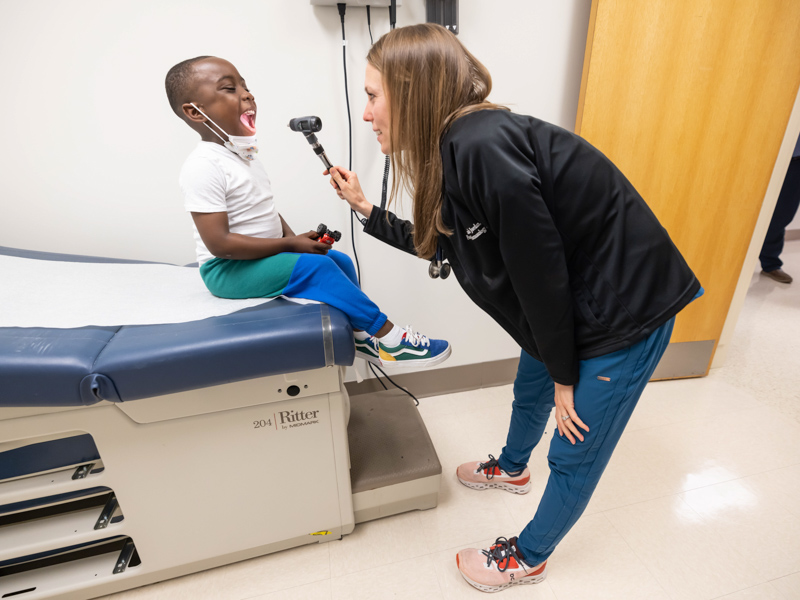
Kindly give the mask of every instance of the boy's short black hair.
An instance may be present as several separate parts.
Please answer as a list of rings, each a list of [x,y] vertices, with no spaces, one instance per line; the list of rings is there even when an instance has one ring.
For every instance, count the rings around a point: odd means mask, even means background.
[[[173,66],[168,72],[165,81],[165,86],[168,100],[172,109],[179,117],[184,118],[181,107],[190,91],[194,72],[193,66],[196,62],[213,57],[209,56],[199,56],[197,57],[185,60]]]

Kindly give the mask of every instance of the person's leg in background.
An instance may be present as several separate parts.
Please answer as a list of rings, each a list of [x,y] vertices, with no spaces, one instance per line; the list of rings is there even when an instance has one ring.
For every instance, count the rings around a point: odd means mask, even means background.
[[[794,157],[791,162],[782,186],[778,199],[759,258],[761,263],[762,270],[765,275],[781,283],[791,283],[793,278],[782,270],[783,263],[779,257],[783,249],[786,228],[793,220],[800,204],[800,157]]]
[[[554,433],[548,457],[551,474],[534,518],[515,539],[499,538],[496,544],[486,552],[471,548],[458,553],[457,562],[462,575],[474,586],[487,591],[496,591],[517,583],[535,583],[544,579],[546,562],[558,544],[583,513],[640,397],[668,344],[674,322],[674,317],[645,339],[631,347],[604,356],[580,362],[580,380],[575,389],[575,411],[590,428],[583,442],[570,443],[567,438]],[[507,445],[501,458],[512,460],[526,460],[541,434],[524,432],[524,419],[522,413],[513,416]],[[486,568],[487,556],[490,563],[494,560],[495,568]],[[540,418],[530,418],[531,424],[537,424]]]

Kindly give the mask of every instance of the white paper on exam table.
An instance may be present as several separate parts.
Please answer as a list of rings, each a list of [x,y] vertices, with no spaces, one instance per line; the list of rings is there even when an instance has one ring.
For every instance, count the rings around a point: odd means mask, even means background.
[[[0,255],[0,327],[28,327],[73,328],[87,326],[110,326],[179,323],[220,316],[268,302],[269,298],[234,300],[217,298],[207,290],[196,268],[157,264],[89,263],[40,260]],[[302,304],[315,302],[310,300],[287,298]]]

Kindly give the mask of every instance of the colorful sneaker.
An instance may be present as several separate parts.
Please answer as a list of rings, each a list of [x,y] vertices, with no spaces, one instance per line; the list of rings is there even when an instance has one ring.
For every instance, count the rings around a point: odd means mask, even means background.
[[[382,364],[379,354],[378,341],[376,337],[370,336],[363,340],[355,339],[356,356],[376,365],[381,366]]]
[[[530,473],[527,467],[520,472],[512,475],[504,471],[500,468],[497,460],[490,453],[488,462],[470,462],[460,465],[457,469],[457,478],[464,485],[473,489],[482,490],[493,488],[497,488],[517,494],[525,494],[529,492],[531,487],[530,480]]]
[[[412,327],[407,325],[400,344],[394,347],[390,347],[379,342],[379,353],[383,366],[394,368],[413,368],[434,366],[446,360],[451,354],[450,344],[444,340],[430,339],[426,336],[413,332]]]
[[[486,592],[499,592],[513,585],[535,584],[543,581],[546,577],[547,571],[546,567],[547,561],[539,565],[531,566],[525,563],[522,554],[516,547],[517,538],[513,537],[509,540],[500,536],[488,550],[481,550],[473,548],[462,550],[458,553],[456,558],[458,569],[466,581],[479,590]]]

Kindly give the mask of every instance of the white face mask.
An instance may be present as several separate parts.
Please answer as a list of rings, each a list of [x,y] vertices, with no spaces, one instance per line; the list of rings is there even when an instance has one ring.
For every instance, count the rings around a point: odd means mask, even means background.
[[[255,159],[258,152],[257,140],[255,135],[249,136],[232,136],[226,132],[201,110],[193,103],[190,104],[228,137],[228,142],[206,123],[203,124],[213,133],[222,140],[225,147],[245,160],[251,161]]]

